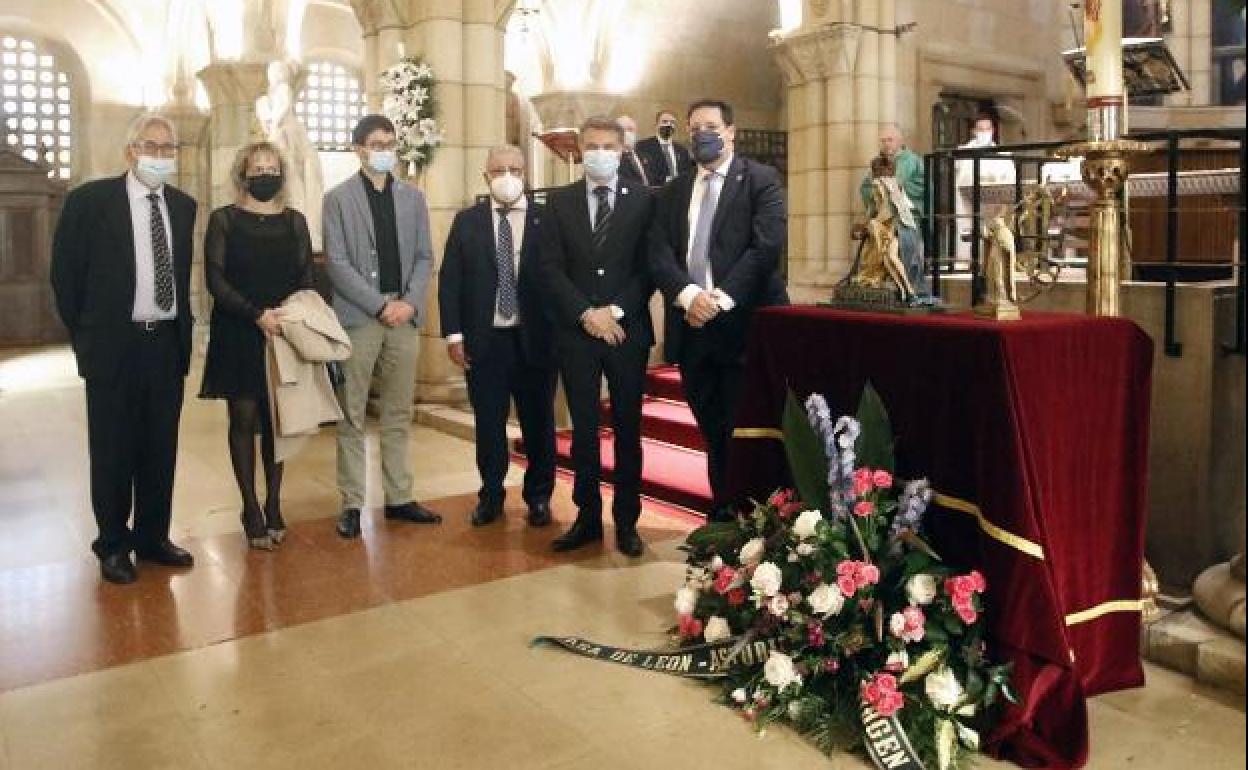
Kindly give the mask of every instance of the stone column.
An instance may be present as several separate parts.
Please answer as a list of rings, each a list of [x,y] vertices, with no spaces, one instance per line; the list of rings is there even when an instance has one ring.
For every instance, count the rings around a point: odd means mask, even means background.
[[[229,178],[229,172],[238,150],[252,139],[258,124],[254,102],[267,90],[267,63],[255,61],[217,61],[200,70],[197,75],[205,87],[211,104],[208,118],[209,154],[209,196],[206,202],[211,209],[233,202],[235,196]]]
[[[854,3],[810,3],[802,26],[775,39],[771,48],[786,81],[790,140],[789,177],[789,285],[796,301],[819,299],[848,271],[856,244],[849,239],[858,208],[857,184],[877,141],[879,118],[881,55],[896,57],[893,48],[882,54],[878,48],[864,49],[861,44],[866,33],[856,20]],[[895,84],[895,63],[883,67]],[[869,137],[871,152],[863,150]],[[884,0],[891,10],[893,0]],[[873,1],[869,10],[878,11]]]

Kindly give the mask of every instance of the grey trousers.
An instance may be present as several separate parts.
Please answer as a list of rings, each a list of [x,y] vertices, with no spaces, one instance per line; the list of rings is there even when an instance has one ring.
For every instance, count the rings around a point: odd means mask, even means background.
[[[339,391],[344,418],[337,426],[337,480],[344,508],[364,508],[367,473],[365,418],[370,388],[376,374],[379,390],[380,441],[384,499],[385,505],[399,505],[412,501],[412,474],[408,451],[420,339],[420,331],[409,324],[390,329],[376,320],[365,325],[347,329],[353,347],[351,357],[343,363],[345,382]]]

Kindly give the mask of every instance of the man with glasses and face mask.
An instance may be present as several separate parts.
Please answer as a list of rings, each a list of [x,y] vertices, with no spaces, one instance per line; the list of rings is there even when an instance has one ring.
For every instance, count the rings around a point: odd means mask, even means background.
[[[682,144],[675,141],[677,122],[677,115],[670,111],[661,111],[656,116],[656,135],[642,140],[637,143],[635,151],[642,163],[651,184],[660,186],[683,174],[688,173],[692,168],[689,150]]]
[[[365,500],[366,462],[364,419],[371,384],[376,380],[379,392],[381,462],[386,520],[437,524],[441,517],[412,500],[412,477],[408,451],[419,348],[419,328],[424,320],[424,303],[433,262],[428,212],[423,193],[391,175],[397,163],[397,138],[393,123],[382,115],[364,115],[353,129],[352,142],[361,164],[360,171],[326,193],[323,203],[323,242],[334,292],[333,306],[352,343],[351,357],[343,363],[344,380],[340,395],[344,416],[338,427],[338,482],[343,508],[337,524],[338,535],[347,538],[359,537],[361,510]]]
[[[475,418],[476,459],[482,485],[471,519],[473,526],[484,526],[502,517],[505,496],[504,481],[510,457],[506,430],[510,404],[514,398],[528,462],[522,495],[528,506],[527,524],[538,527],[550,524],[555,465],[554,396],[557,372],[551,347],[550,323],[537,274],[542,208],[525,195],[523,152],[508,144],[488,151],[484,176],[491,198],[459,212],[451,225],[440,270],[438,291],[442,333],[447,341],[449,358],[464,371]]]
[[[649,257],[652,276],[665,300],[665,351],[667,360],[679,365],[684,389],[708,449],[708,472],[713,499],[710,520],[724,520],[734,516],[726,485],[727,454],[744,370],[745,343],[752,313],[756,307],[788,304],[787,292],[779,270],[779,257],[784,245],[786,226],[785,202],[777,170],[734,154],[735,127],[732,106],[717,100],[702,100],[689,107],[688,120],[696,172],[678,178],[659,193],[650,239]]]
[[[547,199],[547,213],[542,225],[540,277],[552,315],[556,351],[573,424],[572,456],[575,472],[573,498],[579,510],[575,524],[552,543],[555,551],[568,551],[603,539],[599,429],[601,383],[605,375],[611,403],[615,458],[613,512],[617,549],[626,556],[639,557],[645,549],[635,527],[640,513],[641,445],[641,410],[646,362],[654,339],[647,301],[653,292],[646,266],[646,233],[654,208],[649,190],[621,182],[619,168],[624,137],[620,125],[606,116],[590,117],[579,131],[585,178],[550,192]]]
[[[66,199],[54,238],[51,279],[60,316],[69,331],[80,375],[85,379],[92,506],[100,533],[92,545],[105,581],[122,584],[135,582],[138,574],[130,556],[165,566],[190,567],[193,556],[169,541],[173,484],[184,383],[191,356],[190,276],[196,201],[168,183],[176,176],[178,147],[174,125],[161,115],[147,113],[131,123],[124,155],[130,168],[123,176],[88,182],[73,190]]]

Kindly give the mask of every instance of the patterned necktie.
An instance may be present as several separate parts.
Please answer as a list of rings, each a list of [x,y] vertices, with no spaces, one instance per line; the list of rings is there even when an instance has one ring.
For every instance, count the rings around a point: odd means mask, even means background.
[[[708,252],[709,241],[718,198],[713,181],[717,175],[713,173],[707,173],[704,180],[706,186],[702,198],[695,226],[694,237],[687,260],[687,265],[690,276],[693,281],[704,288],[711,288],[707,285],[710,271]]]
[[[606,225],[612,212],[608,196],[610,189],[607,185],[595,187],[593,191],[597,202],[593,225],[593,247],[598,250],[605,239],[607,229]]]
[[[150,203],[150,228],[154,265],[154,295],[157,306],[163,311],[167,312],[173,308],[174,288],[173,266],[163,217],[159,207],[159,194],[152,193],[147,196]]]
[[[498,208],[498,233],[496,255],[498,278],[498,289],[496,309],[500,317],[510,319],[516,315],[517,307],[517,291],[512,228],[508,216],[511,208]]]

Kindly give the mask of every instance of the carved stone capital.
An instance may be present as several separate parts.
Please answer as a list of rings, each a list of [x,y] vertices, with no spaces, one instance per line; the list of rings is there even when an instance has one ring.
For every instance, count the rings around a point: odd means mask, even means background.
[[[411,24],[399,8],[406,3],[400,3],[393,0],[350,0],[350,4],[354,11],[364,37],[376,35],[381,28],[407,28]]]
[[[199,70],[196,75],[203,84],[208,94],[211,106],[216,107],[252,105],[267,89],[267,63],[247,61],[217,61]]]
[[[831,23],[809,30],[776,37],[771,47],[775,58],[787,85],[792,86],[818,81],[837,75],[847,75],[853,72],[862,28],[856,25],[844,23]]]

